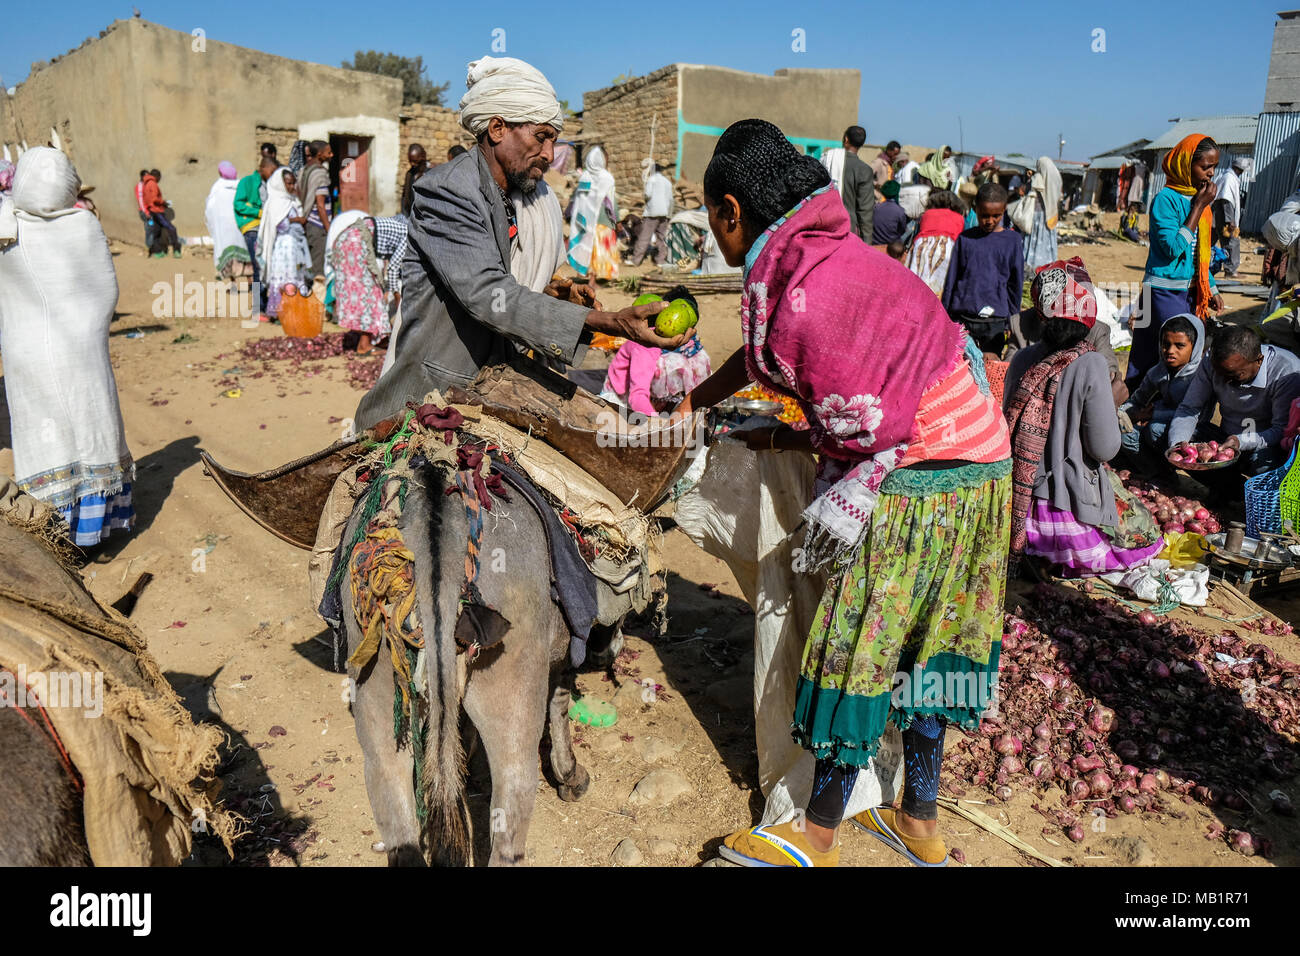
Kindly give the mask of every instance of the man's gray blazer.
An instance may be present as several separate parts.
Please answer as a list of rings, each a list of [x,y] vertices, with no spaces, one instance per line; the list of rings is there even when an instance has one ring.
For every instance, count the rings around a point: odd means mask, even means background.
[[[362,400],[356,414],[356,429],[363,430],[399,412],[408,400],[420,400],[429,391],[469,383],[484,366],[500,363],[519,353],[516,343],[549,358],[572,364],[581,343],[585,345],[584,320],[591,309],[528,290],[512,277],[509,266],[511,245],[504,203],[479,149],[475,149],[433,168],[416,180],[406,256],[402,265],[402,318],[395,362]]]

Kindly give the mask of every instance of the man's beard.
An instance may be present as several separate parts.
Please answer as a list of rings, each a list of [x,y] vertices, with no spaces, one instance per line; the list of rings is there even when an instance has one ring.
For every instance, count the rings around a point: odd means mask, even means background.
[[[505,177],[511,190],[516,190],[525,196],[532,195],[536,190],[538,181],[531,179],[528,168],[520,171],[506,172]]]

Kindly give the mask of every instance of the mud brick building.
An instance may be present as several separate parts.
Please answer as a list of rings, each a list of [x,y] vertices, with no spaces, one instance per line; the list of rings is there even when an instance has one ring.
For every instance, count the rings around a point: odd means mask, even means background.
[[[650,154],[652,125],[654,132],[653,156],[657,161],[677,163],[677,178],[700,182],[718,137],[734,121],[753,117],[765,119],[780,127],[790,140],[807,154],[818,155],[825,148],[839,146],[845,128],[858,123],[860,72],[853,69],[786,69],[769,76],[720,67],[678,63],[624,83],[583,94],[583,144],[603,146],[617,183],[640,182],[640,160]]]

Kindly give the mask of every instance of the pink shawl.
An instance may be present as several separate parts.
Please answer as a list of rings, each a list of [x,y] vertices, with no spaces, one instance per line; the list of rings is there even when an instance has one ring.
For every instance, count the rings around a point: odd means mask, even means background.
[[[963,356],[964,336],[929,287],[908,269],[850,234],[849,219],[839,195],[828,187],[815,192],[770,227],[750,251],[741,305],[746,366],[753,379],[798,401],[809,422],[814,449],[822,455],[821,479],[833,483],[807,510],[809,557],[817,564],[844,556],[861,542],[882,481],[904,456],[924,390],[949,376]]]

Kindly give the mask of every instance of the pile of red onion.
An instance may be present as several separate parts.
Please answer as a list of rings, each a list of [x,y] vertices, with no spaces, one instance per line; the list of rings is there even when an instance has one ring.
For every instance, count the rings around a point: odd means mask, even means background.
[[[1045,796],[1050,786],[1064,791],[1061,807],[1032,806],[1078,843],[1093,815],[1142,812],[1171,813],[1173,801],[1199,802],[1241,818],[1239,828],[1211,827],[1207,839],[1223,839],[1241,853],[1270,855],[1270,843],[1246,829],[1269,804],[1248,803],[1249,793],[1287,778],[1295,768],[1300,727],[1300,668],[1261,644],[1247,642],[1231,632],[1214,635],[1174,621],[1148,625],[1116,604],[1041,584],[1023,618],[1006,614],[1000,667],[997,718],[985,720],[945,755],[943,785],[956,796],[964,795],[964,784],[991,788],[996,798],[1007,801],[1016,788]],[[1275,790],[1271,812],[1291,815],[1290,798]]]
[[[242,344],[239,353],[241,360],[248,362],[288,361],[295,371],[305,362],[313,362],[341,355],[346,355],[348,383],[361,390],[369,390],[378,379],[385,354],[377,350],[365,356],[359,356],[344,347],[345,332],[323,334],[314,338],[300,338],[280,336],[250,340]],[[269,366],[263,365],[264,371],[270,371]]]
[[[1156,484],[1132,479],[1129,471],[1118,471],[1118,475],[1126,488],[1147,508],[1165,534],[1188,532],[1200,534],[1212,534],[1222,530],[1222,520],[1198,500],[1181,496],[1170,496]]]

